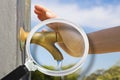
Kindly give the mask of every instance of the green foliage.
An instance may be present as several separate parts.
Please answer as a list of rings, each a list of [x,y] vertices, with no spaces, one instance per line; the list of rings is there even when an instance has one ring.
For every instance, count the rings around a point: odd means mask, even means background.
[[[60,77],[54,77],[47,75],[44,74],[38,71],[34,71],[36,72],[31,72],[32,74],[31,80],[60,80]]]
[[[98,70],[94,73],[93,73],[85,78],[84,80],[120,80],[120,66],[114,66],[109,69],[105,71],[106,70]]]
[[[63,80],[64,77],[64,80],[77,80],[78,76],[79,76],[80,70],[77,71],[69,75],[62,77],[57,77],[46,75],[38,71],[32,72],[31,73],[32,77],[31,75],[31,80]],[[46,68],[51,70],[55,70],[52,66],[48,67],[49,66],[43,66]],[[66,69],[72,66],[72,65],[63,67],[65,69]]]
[[[74,73],[63,77],[53,77],[53,76],[46,75],[38,71],[34,71],[36,72],[32,72],[31,71],[32,75],[31,79],[32,78],[31,80],[62,80],[62,78],[64,78],[64,80],[77,80],[78,75],[79,77],[78,73]]]
[[[109,69],[107,70],[103,70],[105,69],[98,70],[90,75],[85,77],[83,80],[120,80],[120,64],[118,65],[119,64],[115,65]],[[55,77],[47,75],[44,74],[38,71],[34,71],[36,72],[32,72],[32,79],[30,80],[63,80],[62,77]],[[79,73],[80,75],[80,70],[77,71],[69,75],[65,76],[64,75],[64,80],[78,80],[76,79],[80,76]],[[74,65],[68,65],[70,66],[65,66],[61,68],[63,69],[67,69],[73,66]],[[49,66],[43,66],[46,68],[52,70],[56,70],[51,66],[47,67]]]
[[[48,66],[44,65],[45,66],[41,66],[43,67],[50,70],[54,70],[56,69],[52,66]]]

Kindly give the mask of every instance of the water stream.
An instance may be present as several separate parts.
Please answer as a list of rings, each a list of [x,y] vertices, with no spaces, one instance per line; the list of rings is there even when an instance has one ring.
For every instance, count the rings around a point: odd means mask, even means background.
[[[62,70],[62,60],[58,61],[57,62],[57,69],[58,71]],[[61,76],[61,80],[64,80],[64,76]]]

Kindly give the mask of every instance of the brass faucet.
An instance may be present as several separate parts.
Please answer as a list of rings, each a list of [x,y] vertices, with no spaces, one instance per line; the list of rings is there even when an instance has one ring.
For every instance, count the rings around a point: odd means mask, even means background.
[[[31,43],[33,43],[41,46],[48,50],[51,54],[55,60],[63,60],[63,57],[60,51],[56,48],[55,43],[58,42],[63,42],[63,41],[59,33],[57,32],[50,32],[44,31],[46,32],[36,32],[33,36],[31,40]],[[30,32],[25,32],[21,26],[20,31],[20,35],[19,36],[20,40],[21,50],[24,48],[22,47],[26,45],[25,44],[27,37],[29,33]]]

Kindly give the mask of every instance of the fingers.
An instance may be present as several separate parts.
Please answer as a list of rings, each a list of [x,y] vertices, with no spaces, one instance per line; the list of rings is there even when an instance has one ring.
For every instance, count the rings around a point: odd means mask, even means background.
[[[42,12],[35,9],[34,12],[37,14],[42,14]]]
[[[36,10],[46,12],[50,10],[40,5],[35,5],[35,8]]]
[[[49,11],[49,10],[44,7],[40,5],[35,5],[35,13],[38,14],[44,14]]]
[[[47,17],[44,17],[44,15],[38,15],[38,19],[42,21],[48,19]]]
[[[43,21],[44,20],[51,18],[55,18],[57,16],[55,14],[46,8],[40,5],[35,5],[35,10],[33,11],[37,14],[38,18],[39,19]]]

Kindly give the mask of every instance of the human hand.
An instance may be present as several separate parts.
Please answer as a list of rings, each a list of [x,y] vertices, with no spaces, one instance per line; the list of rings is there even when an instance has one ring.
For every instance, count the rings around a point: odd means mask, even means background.
[[[48,9],[40,5],[35,5],[35,10],[34,11],[37,15],[39,20],[43,21],[44,20],[52,18],[56,18],[57,16],[57,15]]]

